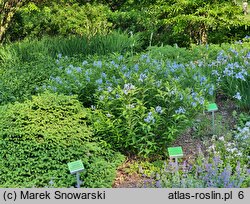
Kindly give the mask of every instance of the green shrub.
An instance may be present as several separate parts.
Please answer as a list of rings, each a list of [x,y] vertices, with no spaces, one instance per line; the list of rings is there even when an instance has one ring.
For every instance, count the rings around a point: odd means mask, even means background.
[[[93,136],[88,119],[90,113],[88,109],[84,109],[74,96],[55,95],[47,92],[43,94],[35,97],[22,103],[11,104],[0,107],[0,152],[1,158],[0,165],[1,169],[0,180],[0,187],[47,187],[52,179],[54,187],[69,187],[75,184],[75,177],[68,172],[67,163],[76,160],[81,159],[85,167],[86,171],[81,174],[81,178],[84,182],[84,187],[111,187],[113,181],[115,177],[116,168],[123,159],[122,155],[109,149],[106,143]]]
[[[16,63],[8,63],[0,67],[0,104],[5,104],[11,102],[19,101],[19,102],[23,101],[28,98],[37,93],[36,87],[39,86],[47,80],[51,74],[57,73],[57,70],[53,68],[56,64],[55,60],[49,57],[42,55],[41,54],[39,59],[28,61],[30,62],[21,62],[17,59]]]
[[[101,4],[92,5],[88,3],[83,5],[76,4],[58,4],[52,1],[50,5],[38,6],[34,2],[30,2],[30,3],[23,7],[16,13],[15,17],[15,21],[16,22],[12,23],[12,28],[9,32],[12,40],[21,39],[27,37],[31,38],[36,37],[40,37],[46,35],[56,35],[67,36],[70,34],[74,35],[91,37],[97,34],[107,34],[111,29],[112,23],[107,20],[107,17],[110,11],[108,7]]]

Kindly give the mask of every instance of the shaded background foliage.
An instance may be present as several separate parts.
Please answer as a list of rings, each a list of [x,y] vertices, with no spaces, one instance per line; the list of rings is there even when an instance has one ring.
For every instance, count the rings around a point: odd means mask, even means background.
[[[161,0],[143,1],[131,1],[126,0],[120,1],[99,0],[93,1],[72,0],[68,1],[61,0],[47,1],[22,1],[21,5],[17,4],[15,0],[1,1],[0,7],[7,12],[1,15],[1,20],[10,11],[3,6],[3,2],[15,2],[12,7],[16,8],[12,12],[10,21],[8,23],[6,31],[2,32],[5,41],[14,41],[26,38],[39,37],[46,35],[69,35],[86,36],[90,37],[99,34],[105,35],[110,32],[116,30],[121,30],[129,33],[140,33],[146,47],[152,44],[173,44],[177,43],[180,46],[188,46],[192,43],[200,44],[228,42],[242,38],[249,32],[249,19],[244,17],[241,6],[236,4],[231,0],[209,0],[205,1],[195,0],[178,0],[165,1]],[[1,26],[7,22],[2,21]]]

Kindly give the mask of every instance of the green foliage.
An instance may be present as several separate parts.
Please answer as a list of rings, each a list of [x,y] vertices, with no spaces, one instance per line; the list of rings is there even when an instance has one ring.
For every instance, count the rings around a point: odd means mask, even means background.
[[[211,0],[207,1],[193,0],[187,0],[183,1],[179,0],[164,1],[160,0],[144,1],[109,1],[104,0],[98,1],[81,1],[77,0],[65,1],[45,1],[21,1],[25,4],[15,5],[13,11],[10,15],[9,22],[4,22],[5,26],[0,33],[6,33],[5,37],[10,41],[14,41],[26,38],[41,37],[45,35],[53,36],[58,35],[68,36],[72,35],[92,37],[97,34],[106,34],[115,29],[128,32],[139,33],[144,42],[143,49],[150,45],[170,44],[172,45],[176,43],[181,46],[189,46],[193,43],[199,44],[227,42],[244,37],[249,31],[249,19],[243,15],[241,6],[234,4],[233,1],[217,1]],[[4,14],[9,12],[3,12]]]
[[[233,187],[242,188],[249,187],[249,175],[246,163],[242,162],[237,159],[233,158],[227,160],[223,160],[220,156],[216,155],[210,155],[210,157],[205,157],[199,149],[199,154],[196,158],[194,162],[190,163],[190,161],[184,160],[178,162],[178,167],[174,162],[170,161],[157,160],[153,162],[143,161],[137,161],[132,163],[126,167],[125,172],[130,173],[135,173],[139,175],[143,178],[143,182],[140,187],[153,188],[220,188],[226,188]],[[230,163],[234,160],[234,164]]]
[[[233,111],[233,116],[237,123],[237,126],[242,128],[243,127],[244,127],[247,122],[250,121],[250,117],[249,113],[245,113],[243,112],[238,114],[236,111]]]
[[[194,164],[189,164],[185,161],[179,166],[177,166],[171,162],[162,169],[161,173],[158,174],[156,180],[157,180],[153,185],[159,188],[220,188],[232,188],[249,187],[249,181],[246,166],[242,165],[238,161],[237,167],[231,167],[229,163],[221,160],[219,156],[216,156],[208,158],[203,157],[201,154],[196,160]]]
[[[199,79],[202,74],[206,78],[202,77],[207,83],[205,86],[207,90],[207,99],[211,101],[215,101],[215,93],[222,93],[229,98],[234,99],[241,109],[249,110],[250,98],[249,90],[250,92],[249,73],[250,69],[248,67],[250,57],[249,46],[249,38],[247,35],[242,41],[238,41],[232,44],[225,43],[220,46],[218,45],[210,45],[194,46],[189,50],[182,48],[166,46],[159,47],[151,47],[149,50],[149,54],[153,57],[160,59],[165,57],[170,58],[171,61],[178,62],[175,66],[179,66],[179,70],[175,73],[184,74],[180,71],[182,66],[186,67],[185,70],[186,73],[184,78],[177,75],[177,77],[183,79],[179,81],[183,87],[195,83],[197,87],[201,87],[195,78]],[[190,81],[186,82],[185,78],[189,78]]]
[[[81,176],[85,187],[111,187],[113,181],[115,177],[115,171],[117,167],[124,158],[121,154],[115,152],[109,149],[106,143],[93,136],[91,128],[88,128],[90,111],[82,107],[75,97],[52,94],[47,92],[22,103],[18,103],[0,106],[0,136],[1,158],[3,158],[0,163],[1,168],[0,181],[0,187],[44,187],[49,185],[49,181],[53,179],[53,187],[69,187],[75,184],[75,177],[69,174],[67,163],[78,159],[82,160],[86,170]]]
[[[207,149],[207,153],[212,156],[214,155],[219,156],[222,161],[226,164],[230,164],[234,169],[238,164],[239,161],[241,165],[245,166],[249,166],[249,156],[250,148],[249,150],[250,134],[250,122],[248,119],[247,123],[246,121],[242,127],[240,123],[239,122],[239,126],[236,126],[235,130],[228,131],[223,134],[218,135],[214,135],[210,140],[206,140],[204,143]]]
[[[164,166],[164,161],[162,160],[157,160],[152,162],[146,161],[136,161],[128,165],[125,170],[126,173],[131,174],[136,173],[140,175],[141,176],[147,177],[151,177],[151,178],[156,176],[156,174],[161,172],[161,170]]]
[[[191,81],[189,76],[196,72],[195,69],[186,68],[185,71],[183,65],[168,61],[162,61],[153,59],[147,54],[130,58],[114,55],[102,60],[93,59],[85,60],[81,63],[69,64],[65,57],[59,55],[58,62],[58,75],[51,76],[48,84],[44,84],[39,90],[42,91],[46,89],[53,91],[70,95],[77,94],[79,98],[86,107],[96,107],[97,109],[92,120],[94,124],[95,133],[111,144],[120,151],[138,153],[146,157],[157,154],[162,154],[164,150],[178,135],[183,130],[191,123],[191,119],[200,111],[206,103],[204,97],[207,91],[204,91],[204,87],[208,87],[209,84],[201,82],[199,77],[195,78]]]
[[[239,41],[229,47],[226,47],[218,53],[217,60],[212,61],[206,69],[210,70],[211,76],[211,81],[217,81],[219,87],[227,96],[235,99],[240,107],[244,109],[249,110],[250,106],[250,71],[248,68],[248,64],[250,52],[247,48],[249,47],[249,43],[247,42],[243,44]],[[213,68],[212,70],[210,64],[214,64]]]
[[[173,1],[173,6],[176,8],[172,10],[166,8],[166,12],[168,17],[164,21],[166,25],[172,25],[175,33],[181,34],[182,33],[187,33],[191,39],[195,42],[199,44],[206,44],[208,39],[209,32],[213,30],[217,30],[217,32],[220,32],[220,29],[225,29],[230,30],[231,28],[238,27],[250,23],[242,16],[240,7],[233,4],[232,1],[228,2],[224,1],[220,2],[208,1],[206,2],[197,0],[199,1]]]
[[[183,90],[173,82],[169,83],[163,83],[161,88],[152,86],[155,82],[152,78],[148,77],[148,79],[144,81],[143,86],[138,84],[125,84],[122,88],[119,86],[114,88],[111,93],[104,91],[98,94],[99,99],[97,102],[97,107],[102,109],[107,116],[103,118],[98,113],[97,118],[102,118],[102,121],[99,120],[95,127],[97,128],[98,135],[102,135],[103,138],[121,151],[133,152],[146,157],[158,154],[164,154],[166,146],[176,139],[179,133],[189,125],[190,121],[188,118],[192,118],[201,107],[194,108],[188,100],[188,96],[190,95],[190,89]],[[126,86],[135,86],[135,88],[130,90],[126,94]],[[178,108],[182,110],[183,108],[183,113],[177,113]],[[105,133],[110,133],[108,138]],[[174,91],[175,94],[170,94]],[[183,99],[180,98],[182,95]]]
[[[211,112],[208,113],[199,115],[193,123],[192,126],[193,132],[194,130],[193,136],[196,137],[203,139],[207,137],[211,137],[211,135],[216,134],[214,135],[222,136],[228,133],[229,131],[229,121],[223,121],[223,118],[221,114],[216,112],[215,115],[214,126],[215,126],[213,131],[212,122],[212,116]]]
[[[55,38],[50,38],[46,37],[41,40],[24,41],[4,46],[0,48],[0,104],[17,101],[22,101],[27,98],[30,98],[32,94],[37,94],[37,88],[41,86],[45,81],[49,80],[50,76],[57,76],[60,70],[57,69],[58,58],[57,60],[58,54],[65,56],[67,59],[65,63],[69,63],[72,61],[78,61],[82,58],[89,55],[103,55],[115,52],[124,53],[139,50],[140,44],[138,36],[129,37],[128,35],[114,32],[105,36],[97,35],[88,40],[87,37],[79,37],[63,38],[59,37]],[[77,58],[69,58],[69,57],[77,56]]]
[[[41,85],[43,82],[49,78],[48,74],[56,73],[54,72],[57,71],[52,68],[56,64],[54,60],[41,54],[37,56],[38,55],[32,55],[32,53],[27,54],[24,58],[31,58],[30,62],[21,62],[22,60],[18,59],[26,54],[18,55],[14,52],[15,55],[11,55],[10,58],[6,58],[2,61],[3,65],[0,68],[0,104],[4,104],[17,101],[22,101],[28,98],[37,93],[37,86]],[[15,51],[12,48],[11,52]],[[7,62],[3,61],[6,60]]]
[[[187,63],[193,60],[195,61],[196,60],[201,58],[200,54],[201,52],[199,48],[199,54],[197,51],[197,55],[194,55],[193,52],[195,51],[184,48],[181,48],[176,45],[177,46],[173,46],[167,45],[165,46],[158,47],[156,46],[148,47],[148,50],[151,56],[157,59],[163,59],[165,58],[171,61],[179,63]]]
[[[58,54],[61,54],[68,57],[78,55],[79,57],[83,56],[94,55],[103,55],[116,52],[122,53],[139,50],[141,45],[140,39],[138,35],[129,36],[128,34],[119,32],[113,32],[106,35],[96,35],[90,38],[86,36],[79,37],[75,36],[67,37],[45,37],[39,40],[35,39],[31,40],[25,40],[21,42],[17,42],[4,47],[0,48],[0,63],[3,63],[11,61],[14,62],[15,58],[19,58],[23,62],[28,62],[36,60],[42,57],[49,57],[56,58]]]
[[[83,5],[76,4],[57,4],[52,2],[52,5],[45,5],[40,7],[33,3],[30,3],[26,6],[22,7],[17,15],[18,16],[11,32],[12,38],[34,37],[46,35],[59,35],[68,36],[69,34],[81,36],[86,36],[89,38],[97,34],[106,34],[110,31],[112,24],[108,22],[107,17],[110,11],[108,7],[100,4],[92,5],[88,3]]]

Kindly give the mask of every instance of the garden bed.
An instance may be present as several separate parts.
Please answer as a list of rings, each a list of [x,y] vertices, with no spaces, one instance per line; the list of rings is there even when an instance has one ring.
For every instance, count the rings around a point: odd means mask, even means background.
[[[132,188],[155,187],[156,182],[155,178],[148,177],[144,175],[140,172],[140,166],[137,170],[133,168],[134,164],[140,162],[140,160],[135,158],[131,158],[121,165],[117,171],[116,179],[113,185],[113,188]],[[212,143],[212,138],[213,134],[208,134],[207,129],[203,129],[205,135],[198,137],[195,133],[194,127],[189,127],[171,146],[182,146],[184,154],[183,160],[190,164],[193,164],[195,160],[198,156],[200,151],[207,156],[209,155],[207,148],[204,144]],[[226,132],[220,132],[220,135],[216,135],[219,137],[224,137],[223,133],[225,134],[233,130],[237,127],[237,119],[235,116],[235,111],[239,116],[240,111],[233,101],[229,100],[224,96],[219,95],[216,101],[218,105],[219,109],[215,116],[218,115],[223,116],[218,120],[221,120],[220,123],[217,123],[217,130],[220,131],[221,126],[225,126],[229,128]],[[206,115],[212,115],[206,112],[205,115],[203,113],[203,117]],[[149,182],[152,185],[148,185]]]
[[[9,53],[15,53],[12,58],[1,59],[0,80],[0,150],[2,172],[0,176],[0,187],[69,187],[74,185],[74,176],[69,174],[67,163],[76,160],[82,160],[86,170],[81,176],[83,187],[158,187],[249,187],[250,91],[250,50],[249,36],[242,41],[232,44],[196,46],[189,50],[176,47],[151,47],[143,53],[119,53],[97,56],[78,55],[69,57],[59,53],[54,56],[41,53],[37,49],[35,53],[24,52],[21,57],[16,50],[9,46]],[[178,166],[168,160],[167,147],[182,146],[185,158],[180,159]],[[206,111],[209,103],[217,103],[219,109],[215,113],[215,129],[213,133],[211,114]]]

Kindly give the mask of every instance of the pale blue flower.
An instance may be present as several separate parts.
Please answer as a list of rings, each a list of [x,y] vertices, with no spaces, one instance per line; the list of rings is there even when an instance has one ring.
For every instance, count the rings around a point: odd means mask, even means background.
[[[235,56],[238,56],[238,52],[235,50],[231,48],[229,49],[233,54],[234,52]]]
[[[236,79],[240,79],[244,81],[245,81],[245,79],[242,73],[240,72],[236,74],[235,77]]]
[[[180,95],[180,99],[182,102],[183,98],[183,95],[181,93]]]
[[[53,79],[59,84],[62,84],[63,83],[61,78],[58,76]]]
[[[100,61],[95,61],[94,60],[93,65],[100,68],[102,67],[102,61],[98,60]]]
[[[119,55],[121,56],[118,56],[118,59],[119,61],[123,59],[124,58],[123,55]]]
[[[99,97],[100,101],[103,101],[105,97],[102,95]]]
[[[135,89],[135,86],[133,84],[129,83],[125,84],[124,85],[123,92],[127,95],[129,92],[130,91]]]
[[[126,65],[122,65],[121,71],[122,70],[124,73],[127,69]]]
[[[99,91],[103,91],[103,89],[100,85],[97,90]]]
[[[198,67],[202,67],[204,63],[203,61],[199,60],[198,63]]]
[[[224,76],[232,76],[234,74],[233,70],[232,70],[227,67],[226,67],[224,71],[223,72]]]
[[[107,76],[105,72],[102,72],[101,76],[104,78],[108,77]]]
[[[72,70],[71,69],[67,69],[66,72],[69,76],[72,72]]]
[[[219,74],[217,70],[212,70],[212,75],[220,76],[219,75]]]
[[[85,59],[82,64],[83,66],[88,64],[88,63]]]
[[[75,69],[78,73],[82,72],[82,71],[81,67],[76,67]]]
[[[139,79],[139,81],[143,82],[147,77],[147,75],[143,73],[141,73]]]
[[[250,52],[248,52],[246,56],[247,59],[250,59]]]
[[[199,97],[198,99],[197,97],[197,102],[199,102],[202,106],[204,103],[204,98],[203,97]]]
[[[222,63],[224,63],[226,61],[228,57],[225,55],[224,56],[224,51],[220,51],[220,52],[217,57],[217,62]]]
[[[241,96],[239,92],[237,92],[236,95],[232,96],[235,98],[239,100],[241,100],[242,97]]]
[[[113,117],[112,116],[112,115],[108,113],[108,114],[105,115],[109,118]]]
[[[210,87],[208,93],[210,94],[208,95],[213,95],[214,93],[214,85],[210,85],[212,86]]]
[[[200,79],[200,83],[201,85],[205,83],[202,83],[207,81],[205,80],[207,80],[205,76],[202,76]]]
[[[107,86],[107,90],[109,93],[112,92],[113,88],[109,86],[108,88]]]
[[[156,81],[156,83],[155,83],[157,87],[160,87],[162,83],[161,81]]]
[[[174,95],[175,93],[174,89],[173,91],[172,89],[170,92],[170,95]]]
[[[197,98],[196,95],[197,97],[197,93],[196,92],[192,92],[191,95],[194,100],[198,99]]]
[[[175,113],[178,114],[185,114],[186,110],[182,107],[179,107],[179,109],[175,110]]]
[[[197,104],[196,102],[192,102],[191,104],[194,108],[195,106],[196,108]]]
[[[102,78],[101,78],[97,80],[96,81],[97,84],[102,84],[103,82]]]
[[[137,64],[134,65],[134,69],[137,73],[139,69],[139,65]]]
[[[148,57],[148,55],[146,54],[142,54],[140,58],[141,60],[149,58]]]
[[[155,110],[157,113],[162,114],[163,112],[163,111],[161,106],[157,106],[155,109]]]
[[[131,74],[131,72],[127,72],[125,74],[124,72],[124,76],[127,78],[130,78]]]
[[[155,120],[151,111],[150,113],[149,111],[148,115],[144,120],[145,122],[150,123],[152,122],[153,124],[155,121]]]

